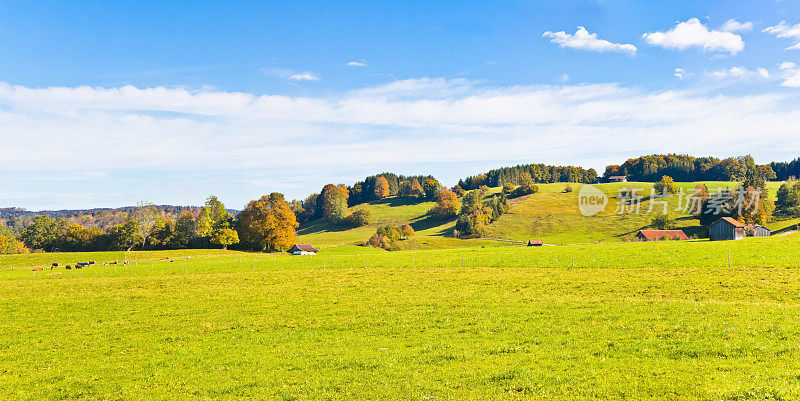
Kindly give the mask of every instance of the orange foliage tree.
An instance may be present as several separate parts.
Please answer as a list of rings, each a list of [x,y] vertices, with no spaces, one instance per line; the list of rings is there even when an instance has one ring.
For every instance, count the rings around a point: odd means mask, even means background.
[[[296,216],[282,194],[276,192],[262,197],[258,200],[251,201],[239,215],[239,219],[237,227],[238,235],[242,242],[248,243],[258,250],[281,251],[290,248],[296,241],[296,229],[299,225],[296,220]]]
[[[390,190],[388,181],[386,178],[381,176],[376,179],[374,192],[375,198],[379,200],[388,197],[390,194]]]

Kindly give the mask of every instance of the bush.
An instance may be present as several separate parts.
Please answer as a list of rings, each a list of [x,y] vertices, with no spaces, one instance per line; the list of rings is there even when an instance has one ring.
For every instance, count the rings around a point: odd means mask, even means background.
[[[414,236],[415,234],[414,228],[407,224],[401,227],[401,233],[404,238],[408,238]]]
[[[436,217],[443,219],[447,219],[455,216],[458,214],[459,206],[458,198],[454,192],[449,190],[442,190],[437,196],[437,202],[435,207],[431,209],[430,213]]]
[[[678,188],[674,181],[672,177],[664,175],[660,181],[654,184],[654,188],[657,195],[665,194],[669,193],[674,194],[678,192]]]
[[[461,214],[456,224],[456,229],[460,238],[479,238],[485,236],[487,231],[488,217],[481,209],[470,214]]]
[[[676,227],[676,223],[675,219],[665,214],[661,214],[653,219],[650,226],[657,230],[663,230],[672,229]]]
[[[452,192],[454,192],[457,196],[458,197],[463,197],[466,192],[461,186],[457,185],[452,188]]]
[[[401,231],[398,229],[390,225],[379,227],[376,233],[386,238],[389,242],[393,242],[401,238]]]
[[[538,186],[534,184],[530,185],[522,185],[516,188],[511,194],[512,197],[518,197],[537,193],[538,191]]]
[[[573,187],[571,185],[567,184],[565,187],[564,191],[565,193],[569,193],[573,192]]]
[[[344,223],[352,227],[360,227],[365,226],[369,224],[371,220],[371,215],[369,211],[364,209],[359,209],[346,216],[344,219]]]
[[[504,183],[502,187],[502,193],[506,195],[510,195],[514,190],[514,185],[510,183]]]

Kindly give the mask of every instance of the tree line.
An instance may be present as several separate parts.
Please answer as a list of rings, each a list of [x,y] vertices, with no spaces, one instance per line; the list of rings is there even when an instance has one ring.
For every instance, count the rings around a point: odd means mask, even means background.
[[[755,163],[750,155],[720,159],[713,157],[697,157],[686,155],[668,154],[666,155],[649,155],[626,160],[622,165],[608,165],[602,178],[607,179],[613,176],[626,176],[630,181],[655,182],[668,175],[677,181],[689,182],[694,181],[744,181],[748,166]],[[775,180],[777,176],[771,164],[758,166],[766,180]]]
[[[31,251],[62,251],[153,250],[220,247],[226,249],[230,246],[261,251],[279,251],[287,249],[295,243],[298,224],[289,204],[281,193],[274,193],[252,201],[235,218],[217,197],[210,196],[196,214],[186,211],[174,218],[152,204],[143,203],[128,209],[123,222],[109,227],[105,230],[95,227],[87,227],[60,217],[53,218],[47,215],[38,215],[16,235],[4,225],[0,225],[0,253],[17,253]]]
[[[348,208],[369,202],[378,201],[390,197],[397,197],[424,200],[433,200],[444,187],[434,176],[406,176],[389,173],[384,173],[371,176],[350,186],[343,184],[326,184],[319,193],[313,193],[303,200],[293,200],[289,205],[300,223],[320,219],[335,224],[343,224],[353,226],[359,226],[369,224],[369,215],[366,211],[357,210],[348,214]]]
[[[554,166],[542,164],[526,164],[512,167],[505,167],[491,170],[487,172],[459,180],[458,186],[466,190],[470,190],[477,189],[483,186],[495,187],[502,186],[507,183],[514,185],[521,185],[520,179],[526,174],[535,182],[540,183],[557,183],[561,182],[584,183],[596,183],[598,179],[598,172],[592,168],[586,169],[582,167],[568,166]]]

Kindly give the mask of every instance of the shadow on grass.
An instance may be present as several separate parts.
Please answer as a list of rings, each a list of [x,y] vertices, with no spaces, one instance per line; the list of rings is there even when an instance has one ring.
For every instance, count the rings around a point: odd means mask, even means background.
[[[456,222],[457,218],[455,218],[444,220],[437,218],[431,215],[426,215],[418,220],[410,223],[414,231],[428,230],[440,226],[447,226],[431,235],[436,236],[443,236],[452,237],[452,228],[451,224]]]
[[[297,235],[305,235],[317,233],[322,232],[335,232],[346,231],[353,228],[345,224],[336,224],[324,221],[322,219],[318,219],[313,221],[305,223],[297,230]]]

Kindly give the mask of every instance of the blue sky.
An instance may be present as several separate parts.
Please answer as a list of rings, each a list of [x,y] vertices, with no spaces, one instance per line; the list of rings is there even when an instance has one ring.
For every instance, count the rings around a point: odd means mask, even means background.
[[[21,206],[34,210],[132,205],[139,201],[175,204],[198,204],[213,193],[234,208],[273,190],[300,198],[330,182],[351,183],[365,175],[389,170],[401,173],[432,173],[451,186],[458,178],[494,167],[531,162],[581,165],[598,169],[640,154],[673,152],[723,156],[751,153],[761,162],[798,158],[797,128],[800,124],[800,45],[800,1],[539,1],[505,2],[125,2],[3,2],[0,6],[0,159],[0,206]]]

